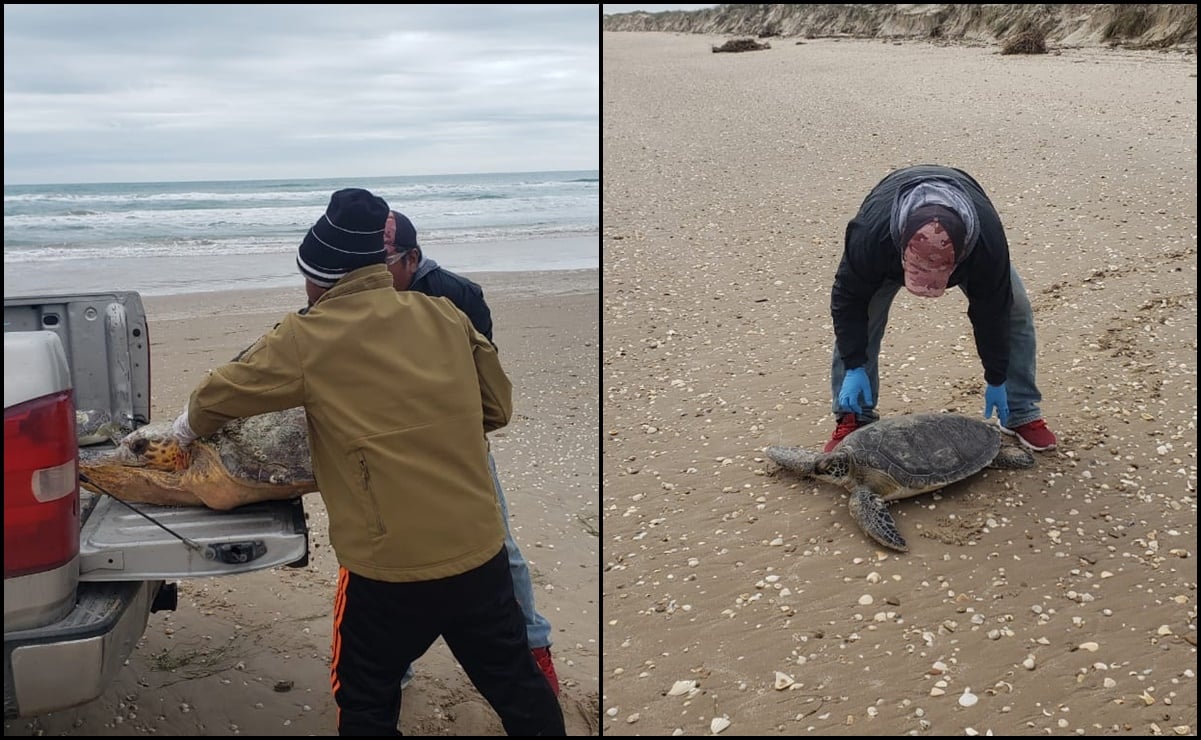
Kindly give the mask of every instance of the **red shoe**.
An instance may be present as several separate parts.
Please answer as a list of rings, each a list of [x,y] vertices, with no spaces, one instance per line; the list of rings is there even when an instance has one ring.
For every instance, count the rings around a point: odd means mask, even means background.
[[[1010,429],[1001,424],[1000,429],[1003,433],[1017,437],[1022,445],[1033,451],[1045,451],[1054,450],[1057,445],[1056,436],[1048,429],[1044,420],[1041,418]]]
[[[538,666],[547,679],[552,689],[555,696],[559,697],[560,689],[559,683],[552,659],[549,647],[540,647],[538,648],[532,648],[531,652]]]
[[[859,427],[856,416],[852,412],[841,416],[832,437],[826,444],[823,450],[825,453],[829,453],[837,447],[844,438]]]

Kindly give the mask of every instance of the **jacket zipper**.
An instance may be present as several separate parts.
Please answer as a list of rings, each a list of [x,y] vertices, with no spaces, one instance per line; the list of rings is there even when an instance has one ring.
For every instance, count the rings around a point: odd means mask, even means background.
[[[364,455],[360,452],[359,457],[362,488],[369,504],[370,512],[374,516],[376,533],[382,535],[385,531],[377,503],[371,489],[370,482],[370,472]]]

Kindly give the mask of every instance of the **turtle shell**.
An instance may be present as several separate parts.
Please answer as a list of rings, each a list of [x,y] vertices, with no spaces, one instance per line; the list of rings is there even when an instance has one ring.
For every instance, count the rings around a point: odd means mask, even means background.
[[[904,498],[937,489],[966,478],[980,471],[993,461],[1001,446],[1000,432],[995,426],[978,419],[956,414],[922,413],[884,419],[857,429],[845,438],[837,451],[848,454],[854,462],[857,478],[864,479],[883,477],[894,485],[876,487],[885,500]]]

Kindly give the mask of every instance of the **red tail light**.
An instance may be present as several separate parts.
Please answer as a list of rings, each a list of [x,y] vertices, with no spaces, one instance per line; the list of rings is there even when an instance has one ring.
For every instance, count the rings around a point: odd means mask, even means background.
[[[4,410],[4,578],[55,569],[69,562],[78,555],[80,521],[75,410],[71,391],[64,391],[39,398]]]

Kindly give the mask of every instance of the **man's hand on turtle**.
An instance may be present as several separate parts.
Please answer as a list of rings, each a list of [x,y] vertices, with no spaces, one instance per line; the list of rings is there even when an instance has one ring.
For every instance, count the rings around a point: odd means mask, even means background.
[[[177,417],[173,424],[173,433],[181,447],[187,448],[197,437],[191,428],[188,419],[188,410],[185,408],[184,412]]]
[[[862,410],[859,399],[861,395],[865,405],[870,407],[873,403],[870,385],[865,369],[861,367],[846,371],[838,397],[838,403],[841,408],[861,414]]]
[[[996,411],[998,419],[1003,426],[1008,422],[1009,411],[1006,389],[1004,384],[994,386],[986,383],[986,388],[984,396],[984,419],[991,418],[993,410]]]

